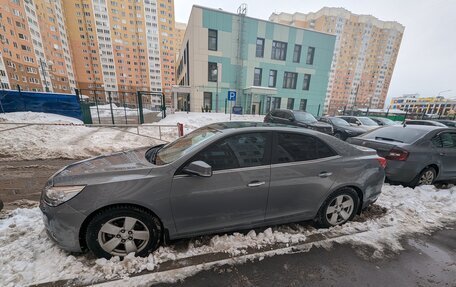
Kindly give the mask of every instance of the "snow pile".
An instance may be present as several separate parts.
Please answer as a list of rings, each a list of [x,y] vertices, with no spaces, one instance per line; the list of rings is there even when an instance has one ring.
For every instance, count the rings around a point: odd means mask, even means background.
[[[125,107],[119,107],[115,104],[113,102],[112,107],[112,112],[115,118],[116,117],[124,117],[125,115],[130,116],[138,116],[139,113],[138,109]],[[91,113],[91,115],[93,119],[98,118],[98,114],[100,118],[107,117],[111,117],[111,107],[108,103],[104,105],[98,105],[98,109],[97,111],[97,106],[92,106],[90,107]],[[146,108],[143,108],[143,113],[145,114],[154,112]]]
[[[80,124],[84,123],[80,120],[75,118],[49,113],[27,112],[13,112],[11,113],[0,113],[0,122],[4,121],[8,122],[23,123],[49,123]]]
[[[77,278],[86,284],[101,279],[121,278],[145,270],[156,270],[159,265],[167,261],[187,258],[198,255],[222,252],[235,256],[245,254],[247,250],[265,248],[269,250],[226,261],[226,263],[241,263],[248,259],[252,260],[295,251],[291,249],[273,249],[279,243],[289,245],[303,242],[311,235],[331,232],[333,239],[327,239],[313,244],[309,242],[302,251],[308,250],[313,246],[330,246],[333,242],[346,243],[373,247],[374,251],[370,256],[378,257],[383,256],[386,251],[397,251],[402,249],[399,240],[402,236],[417,233],[427,233],[456,221],[456,187],[445,190],[438,190],[431,186],[425,186],[414,189],[385,185],[377,204],[388,211],[382,216],[363,217],[357,222],[351,222],[342,226],[329,229],[315,229],[306,225],[293,224],[270,228],[260,232],[251,231],[245,234],[237,233],[221,236],[205,237],[189,240],[186,246],[173,245],[159,248],[157,251],[145,258],[139,258],[129,255],[122,262],[117,256],[110,260],[89,258],[88,255],[72,256],[62,251],[49,240],[44,232],[39,209],[16,209],[9,218],[0,221],[0,262],[2,269],[0,280],[6,286],[24,285],[68,278]],[[147,280],[143,283],[147,285],[153,282],[174,282],[201,270],[209,268],[214,264],[203,264],[172,271],[147,275]]]
[[[183,112],[177,112],[173,114],[167,114],[167,117],[161,120],[155,124],[168,125],[177,125],[178,122],[184,124],[184,132],[188,133],[193,130],[202,126],[217,122],[230,122],[230,115],[222,113],[212,113],[190,112],[189,113]],[[239,115],[231,114],[231,121],[252,121],[261,122],[264,120],[264,116],[256,115]]]

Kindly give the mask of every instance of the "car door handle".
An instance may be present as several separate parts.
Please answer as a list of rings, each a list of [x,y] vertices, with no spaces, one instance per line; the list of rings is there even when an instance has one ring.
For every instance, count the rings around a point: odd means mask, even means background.
[[[265,184],[265,183],[263,180],[262,182],[258,181],[253,181],[249,183],[248,186],[249,187],[257,187]]]
[[[332,175],[332,172],[321,172],[319,175],[319,177],[324,178],[328,177]]]
[[[443,152],[440,152],[439,155],[444,156],[447,154]]]

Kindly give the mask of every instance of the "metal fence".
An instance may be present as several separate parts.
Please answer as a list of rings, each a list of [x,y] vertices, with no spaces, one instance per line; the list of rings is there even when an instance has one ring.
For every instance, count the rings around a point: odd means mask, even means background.
[[[80,99],[83,115],[84,123],[89,124],[95,123],[100,124],[110,124],[114,125],[123,124],[134,124],[151,123],[156,122],[165,117],[164,98],[161,93],[153,93],[145,91],[129,92],[123,92],[88,89],[76,89],[76,93]]]

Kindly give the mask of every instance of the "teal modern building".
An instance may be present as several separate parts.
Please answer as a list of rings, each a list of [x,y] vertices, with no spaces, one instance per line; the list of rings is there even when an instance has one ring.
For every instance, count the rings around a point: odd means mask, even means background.
[[[177,64],[177,86],[173,87],[173,106],[180,110],[200,111],[207,108],[213,111],[223,112],[232,105],[241,106],[244,114],[264,114],[273,109],[282,108],[297,110],[305,110],[315,115],[322,113],[328,84],[336,36],[253,18],[246,16],[242,6],[238,14],[230,13],[225,11],[197,6],[193,6]],[[236,91],[236,102],[227,102],[228,91]]]

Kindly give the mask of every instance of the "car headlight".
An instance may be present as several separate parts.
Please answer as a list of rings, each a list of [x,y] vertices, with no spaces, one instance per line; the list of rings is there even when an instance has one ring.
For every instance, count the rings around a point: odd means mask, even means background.
[[[53,206],[57,206],[69,200],[75,196],[82,191],[85,187],[86,186],[50,186],[45,188],[44,195],[44,200],[48,205]]]

